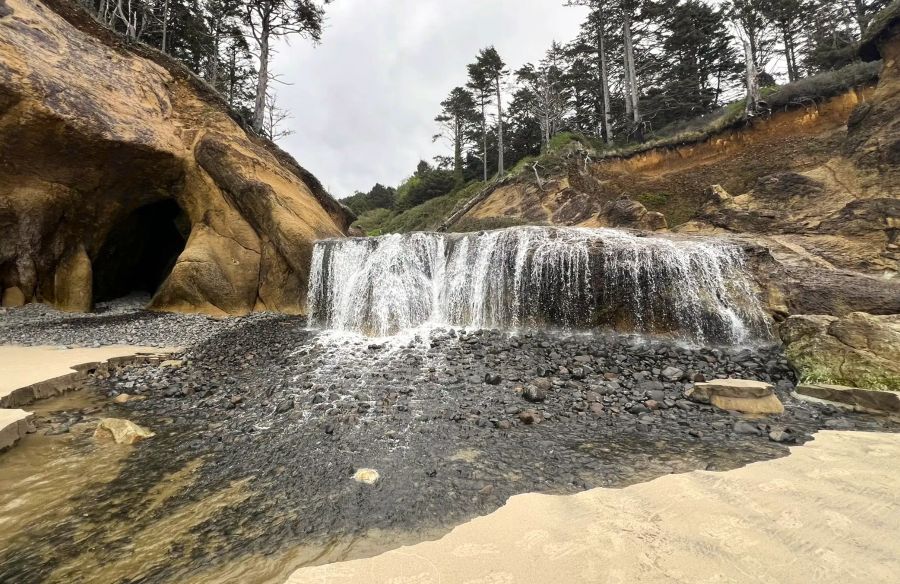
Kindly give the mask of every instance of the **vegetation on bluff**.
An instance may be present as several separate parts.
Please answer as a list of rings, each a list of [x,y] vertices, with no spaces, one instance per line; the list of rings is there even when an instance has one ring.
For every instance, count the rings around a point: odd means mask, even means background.
[[[511,73],[493,47],[481,52],[469,67],[469,85],[452,89],[437,118],[441,131],[434,139],[446,139],[453,155],[436,157],[434,167],[421,161],[415,173],[397,189],[394,201],[388,202],[377,192],[357,193],[346,202],[361,215],[357,226],[369,234],[439,226],[446,217],[495,181],[513,179],[538,183],[560,176],[576,158],[582,165],[608,158],[624,158],[652,150],[702,142],[714,135],[795,107],[813,107],[825,100],[877,82],[881,64],[858,61],[859,43],[870,21],[875,28],[900,6],[897,2],[876,18],[885,1],[861,2],[739,0],[723,4],[690,0],[630,1],[575,0],[569,4],[587,6],[591,9],[578,37],[566,45],[553,43],[541,63],[528,63]],[[666,193],[647,193],[642,202],[651,210],[665,206]],[[482,222],[462,221],[454,229],[482,228]],[[491,115],[489,105],[505,104]],[[498,90],[496,76],[506,78]],[[621,40],[631,34],[631,46]],[[489,61],[490,75],[483,73]]]

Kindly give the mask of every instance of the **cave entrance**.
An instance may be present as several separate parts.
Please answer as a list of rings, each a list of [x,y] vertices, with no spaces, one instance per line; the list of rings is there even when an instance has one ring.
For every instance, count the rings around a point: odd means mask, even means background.
[[[164,200],[140,207],[114,226],[93,262],[93,302],[104,302],[136,293],[145,293],[152,296],[169,275],[185,246],[190,230],[190,223],[185,213],[174,200]]]

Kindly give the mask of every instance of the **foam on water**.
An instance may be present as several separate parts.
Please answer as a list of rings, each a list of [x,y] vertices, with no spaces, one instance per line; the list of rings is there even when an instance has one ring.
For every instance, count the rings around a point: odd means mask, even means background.
[[[321,241],[316,244],[313,255],[309,294],[312,324],[323,328],[384,336],[425,325],[476,328],[518,329],[549,326],[572,328],[602,327],[629,332],[670,334],[697,341],[743,342],[768,335],[768,324],[739,248],[723,240],[644,237],[612,229],[522,227],[461,235],[422,233]]]

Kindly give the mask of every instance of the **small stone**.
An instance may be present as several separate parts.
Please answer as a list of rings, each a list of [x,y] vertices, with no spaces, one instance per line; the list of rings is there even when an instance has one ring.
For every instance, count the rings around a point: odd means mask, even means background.
[[[282,401],[277,405],[275,412],[277,414],[282,414],[288,411],[294,409],[295,405],[293,398],[289,398]]]
[[[518,417],[521,422],[526,425],[534,425],[538,424],[542,421],[541,417],[538,413],[534,411],[529,410],[519,413]]]
[[[770,440],[774,442],[781,443],[792,443],[796,441],[796,438],[790,429],[772,429],[768,435]]]
[[[361,468],[354,473],[353,478],[356,482],[369,485],[373,485],[381,479],[378,470],[366,468]]]
[[[595,416],[601,416],[604,412],[604,406],[600,403],[592,403],[590,406],[590,412]]]
[[[484,383],[490,385],[498,385],[502,382],[502,378],[499,374],[491,373],[486,373],[484,379]]]
[[[532,403],[538,403],[546,401],[546,394],[544,390],[534,385],[528,385],[523,391],[522,395],[525,400]]]
[[[533,380],[530,385],[541,390],[545,392],[552,390],[553,385],[551,380],[545,377],[541,377]]]
[[[661,375],[666,379],[673,382],[678,381],[683,377],[684,371],[680,369],[675,367],[669,366],[662,370]]]
[[[738,421],[734,424],[734,432],[738,434],[749,435],[758,435],[761,433],[758,427],[752,424],[742,420]]]

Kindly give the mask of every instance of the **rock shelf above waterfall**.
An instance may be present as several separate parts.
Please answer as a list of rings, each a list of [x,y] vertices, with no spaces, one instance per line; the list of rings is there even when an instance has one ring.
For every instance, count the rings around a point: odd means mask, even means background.
[[[744,343],[768,337],[768,319],[759,301],[755,284],[745,268],[741,247],[721,239],[648,236],[612,229],[521,227],[468,234],[418,233],[320,241],[314,248],[309,294],[312,323],[322,327],[381,336],[427,324],[496,329],[524,329],[551,326],[570,328],[603,328],[626,332],[669,335],[700,342]]]

